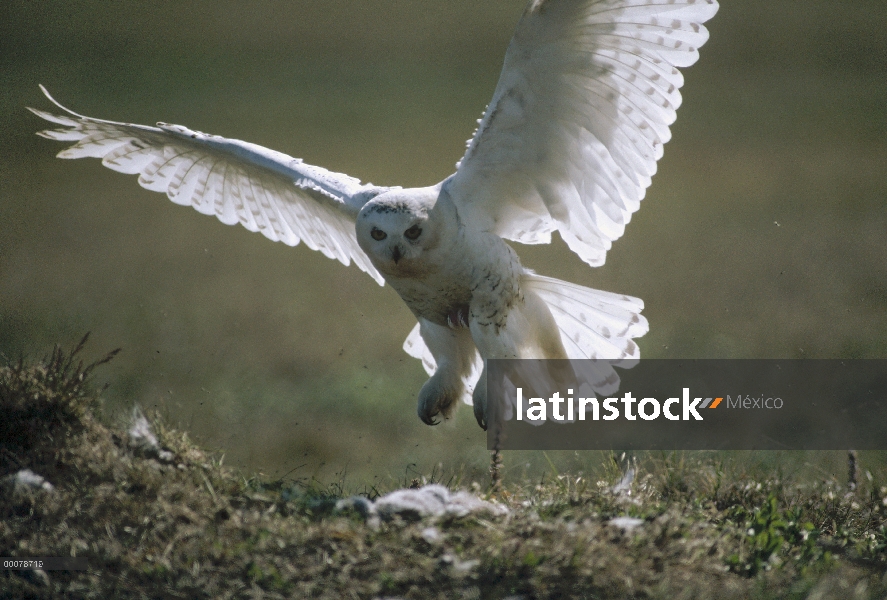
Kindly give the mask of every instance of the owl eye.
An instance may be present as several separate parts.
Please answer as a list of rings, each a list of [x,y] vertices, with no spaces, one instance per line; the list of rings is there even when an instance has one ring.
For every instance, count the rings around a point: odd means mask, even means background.
[[[385,232],[379,229],[374,227],[371,231],[371,237],[375,240],[379,241],[383,240],[388,236]]]
[[[404,232],[404,236],[409,240],[414,240],[418,239],[422,232],[422,229],[418,225],[414,225],[408,229]]]

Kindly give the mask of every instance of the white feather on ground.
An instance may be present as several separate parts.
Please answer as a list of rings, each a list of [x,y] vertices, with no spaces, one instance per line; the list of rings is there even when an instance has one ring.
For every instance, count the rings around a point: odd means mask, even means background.
[[[388,520],[398,517],[408,520],[451,518],[463,518],[471,515],[502,516],[509,513],[508,508],[498,503],[485,501],[465,491],[450,492],[446,487],[436,484],[431,484],[415,489],[404,489],[396,490],[379,498],[374,502],[362,496],[358,496],[338,501],[336,507],[337,511],[355,510],[376,527],[379,519]]]

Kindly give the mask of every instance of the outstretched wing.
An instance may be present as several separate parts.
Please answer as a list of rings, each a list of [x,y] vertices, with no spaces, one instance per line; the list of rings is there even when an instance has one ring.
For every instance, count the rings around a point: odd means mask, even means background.
[[[267,238],[293,246],[302,241],[310,248],[347,265],[352,261],[383,286],[384,280],[357,244],[354,225],[357,214],[366,202],[389,188],[361,184],[357,179],[304,163],[299,159],[250,143],[197,132],[178,125],[159,123],[154,127],[108,121],[82,116],[63,107],[41,86],[44,94],[67,115],[56,115],[30,108],[37,116],[64,127],[38,133],[45,138],[78,142],[57,155],[61,158],[99,157],[105,166],[119,172],[139,175],[138,183],[146,189],[165,193],[175,203],[193,207],[203,214],[214,215],[225,224],[239,223],[249,230],[262,232]]]
[[[713,17],[719,7],[715,0],[532,0],[526,9],[508,49],[497,88],[462,161],[444,187],[459,205],[465,220],[508,239],[526,243],[547,243],[556,228],[572,250],[593,267],[603,264],[612,241],[620,237],[649,186],[681,101],[682,74],[676,68],[692,65],[709,34],[701,24]]]

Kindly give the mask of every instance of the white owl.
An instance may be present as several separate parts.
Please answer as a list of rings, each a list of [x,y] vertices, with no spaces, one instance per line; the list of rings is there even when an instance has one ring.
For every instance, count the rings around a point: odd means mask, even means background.
[[[214,136],[161,122],[154,127],[87,118],[66,109],[63,117],[32,109],[33,113],[64,127],[40,133],[50,139],[77,142],[57,155],[62,158],[97,157],[110,169],[138,175],[140,186],[167,194],[172,201],[293,246],[302,242],[347,265],[353,261],[380,284],[390,283],[419,321],[403,346],[410,355],[419,358],[431,376],[419,392],[418,413],[424,423],[435,424],[437,415],[448,417],[460,399],[472,404],[479,424],[485,428],[484,358],[601,358],[632,362],[640,356],[633,339],[647,332],[641,299],[599,291],[535,274],[524,267],[505,239],[528,244],[548,243],[554,229],[589,266],[601,266],[613,240],[619,238],[649,186],[681,101],[682,74],[676,68],[692,65],[709,34],[702,25],[719,9],[715,0],[531,0],[508,48],[497,88],[455,173],[434,186],[422,188],[377,187],[250,143]],[[618,378],[611,371],[594,384],[599,389],[610,387]]]

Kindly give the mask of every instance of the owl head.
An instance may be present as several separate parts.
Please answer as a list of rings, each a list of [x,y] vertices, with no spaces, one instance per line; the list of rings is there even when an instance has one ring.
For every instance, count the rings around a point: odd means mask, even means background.
[[[417,277],[431,268],[428,253],[437,248],[447,220],[438,208],[439,187],[426,188],[397,189],[381,194],[365,205],[359,213],[356,223],[357,240],[361,248],[370,258],[376,268],[384,275],[400,277]]]

